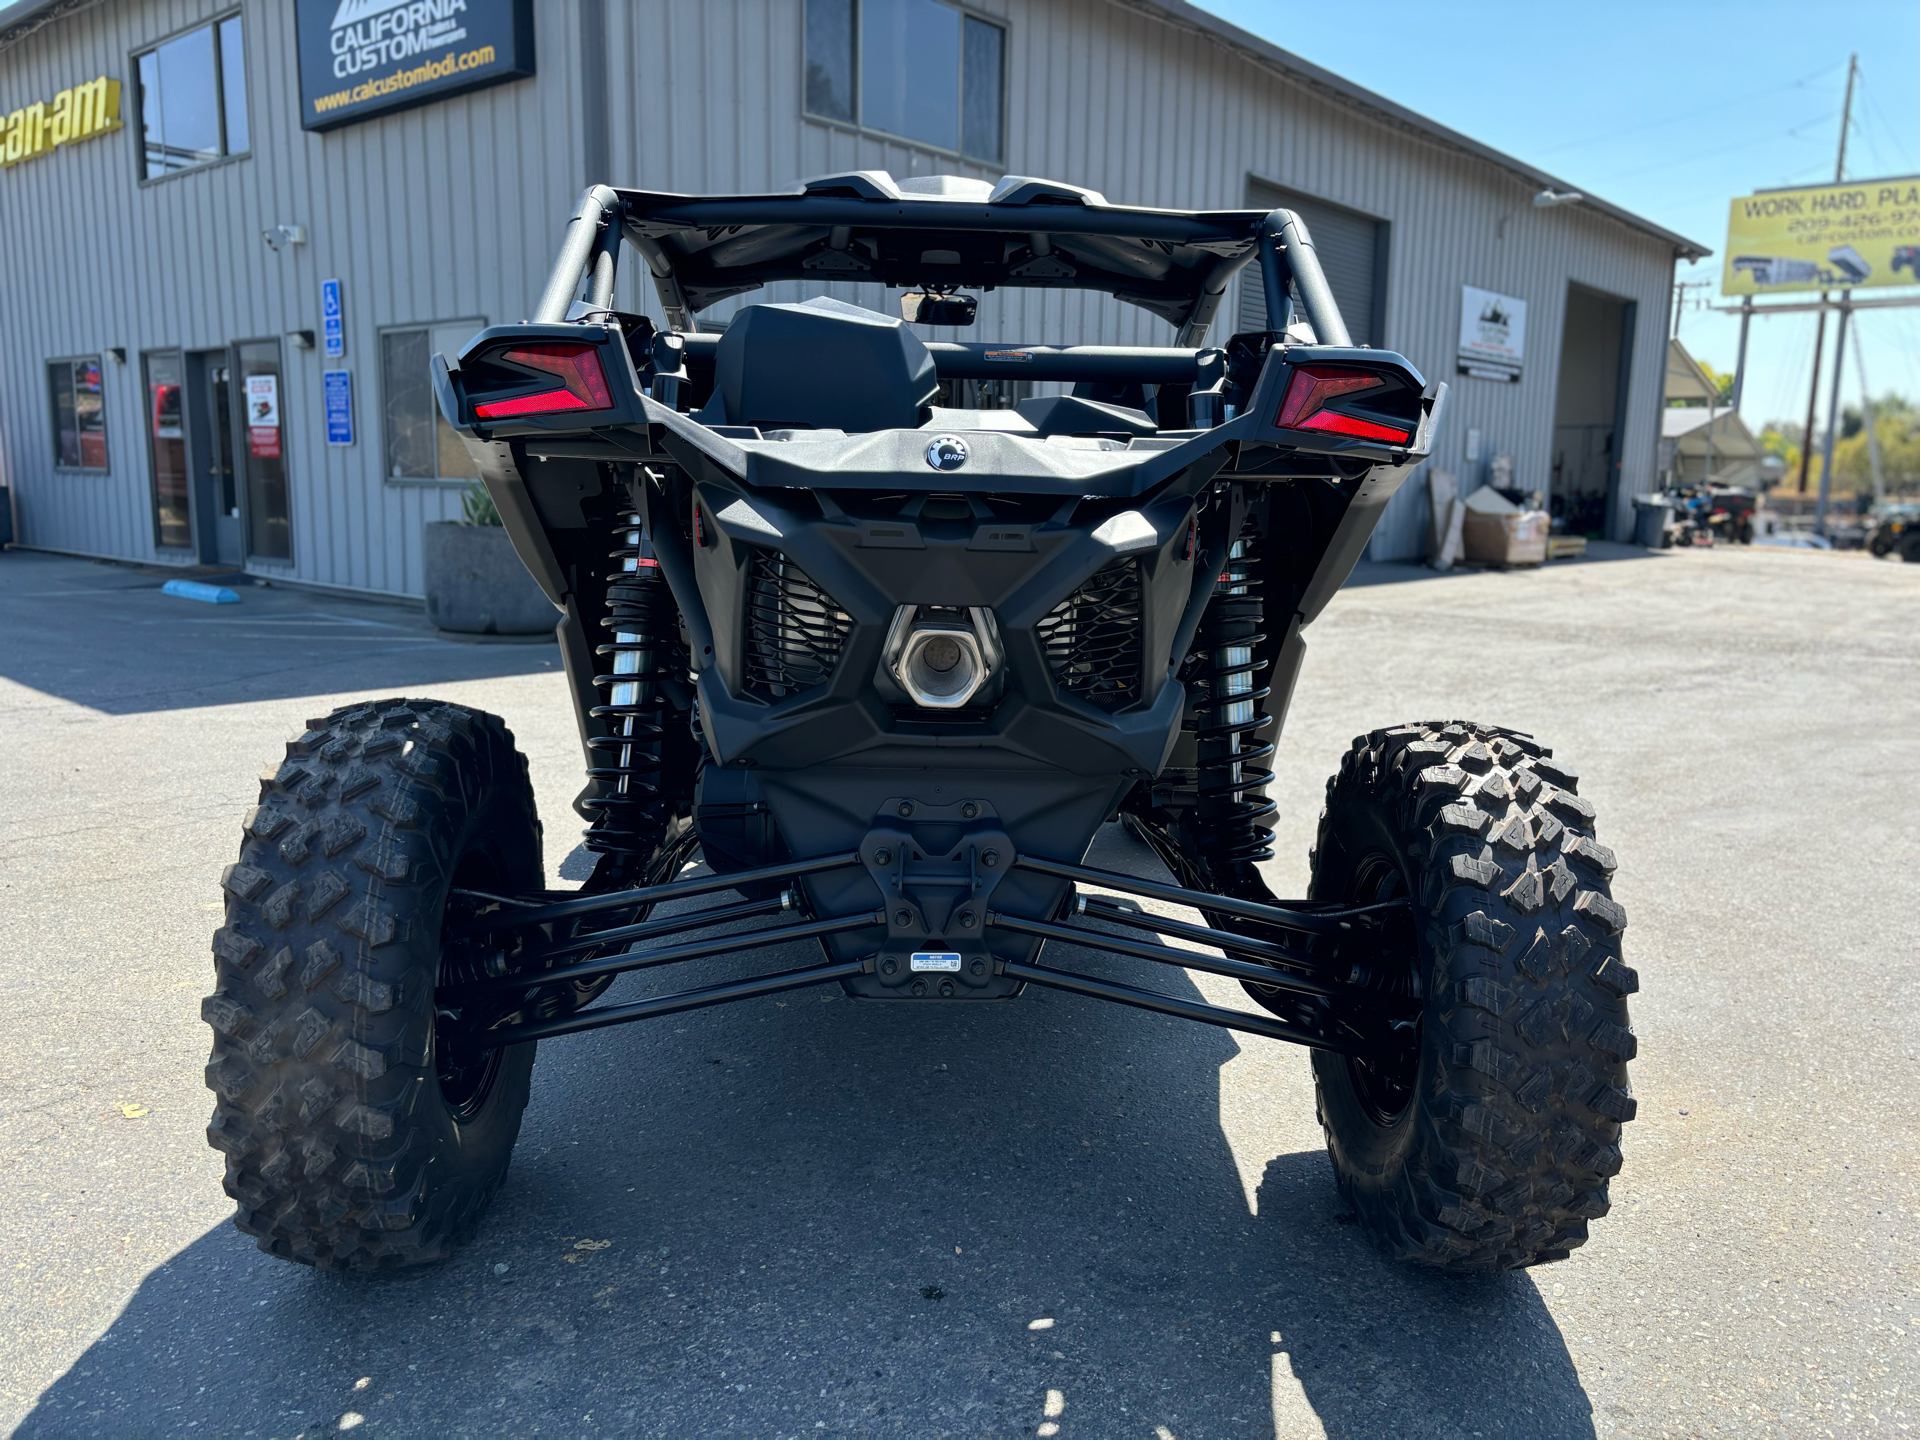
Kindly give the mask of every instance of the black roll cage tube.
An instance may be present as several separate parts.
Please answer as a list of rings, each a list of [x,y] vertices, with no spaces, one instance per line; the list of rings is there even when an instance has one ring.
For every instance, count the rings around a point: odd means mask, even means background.
[[[949,378],[981,379],[1005,375],[1017,368],[1021,377],[1039,380],[1122,379],[1153,383],[1208,383],[1218,363],[1200,360],[1211,353],[1185,332],[1197,343],[1192,347],[1054,347],[941,343],[930,345],[938,372]],[[617,192],[607,185],[594,185],[585,190],[565,233],[559,255],[531,319],[536,323],[566,323],[577,301],[591,312],[607,312],[612,305],[627,207]],[[1298,293],[1319,344],[1349,347],[1352,343],[1318,259],[1308,226],[1296,212],[1278,207],[1259,222],[1257,244],[1270,333],[1284,334],[1291,320],[1293,293]],[[670,317],[692,342],[695,338],[669,255],[656,243],[641,251]],[[815,211],[865,205],[870,202],[771,196]],[[986,358],[989,350],[1027,355],[1021,362],[996,362]],[[1210,275],[1207,296],[1215,299],[1225,287],[1226,275]],[[871,220],[872,210],[851,213],[849,219]]]

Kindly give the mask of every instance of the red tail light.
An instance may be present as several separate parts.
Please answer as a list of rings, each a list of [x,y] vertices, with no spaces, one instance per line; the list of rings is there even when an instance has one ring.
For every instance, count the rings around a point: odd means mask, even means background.
[[[1383,423],[1324,409],[1329,401],[1382,388],[1387,383],[1375,373],[1341,367],[1325,366],[1303,366],[1294,371],[1276,422],[1277,427],[1325,433],[1405,445],[1412,436],[1411,428]]]
[[[474,411],[478,419],[501,419],[575,411],[611,410],[612,397],[595,347],[580,344],[554,343],[525,346],[507,351],[499,359],[559,377],[563,387],[514,398],[477,404]]]

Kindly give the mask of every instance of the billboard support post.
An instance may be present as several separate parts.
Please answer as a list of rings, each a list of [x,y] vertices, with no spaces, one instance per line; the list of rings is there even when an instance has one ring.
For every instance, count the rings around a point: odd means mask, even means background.
[[[1752,296],[1743,296],[1736,364],[1731,399],[1731,408],[1738,413],[1741,405],[1745,374],[1750,325],[1754,309]]]

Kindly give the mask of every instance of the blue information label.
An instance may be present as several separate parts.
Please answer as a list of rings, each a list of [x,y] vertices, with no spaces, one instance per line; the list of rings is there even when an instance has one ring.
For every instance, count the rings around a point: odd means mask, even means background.
[[[351,373],[345,370],[328,370],[323,372],[323,387],[327,444],[334,446],[352,446],[354,442],[351,390]]]
[[[344,320],[342,312],[340,282],[337,278],[322,281],[322,309],[325,355],[329,358],[338,358],[344,355]]]

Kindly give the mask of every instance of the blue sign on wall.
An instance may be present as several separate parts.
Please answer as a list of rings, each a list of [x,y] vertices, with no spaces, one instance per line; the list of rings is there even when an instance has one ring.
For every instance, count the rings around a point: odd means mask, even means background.
[[[329,279],[322,282],[322,309],[325,355],[329,358],[338,358],[344,355],[344,319],[342,313],[340,283],[338,279]]]
[[[323,372],[323,387],[327,444],[334,446],[350,446],[354,444],[354,435],[351,394],[351,373],[345,370],[328,370]]]
[[[532,0],[295,0],[302,126],[309,131],[322,131],[535,73]]]

